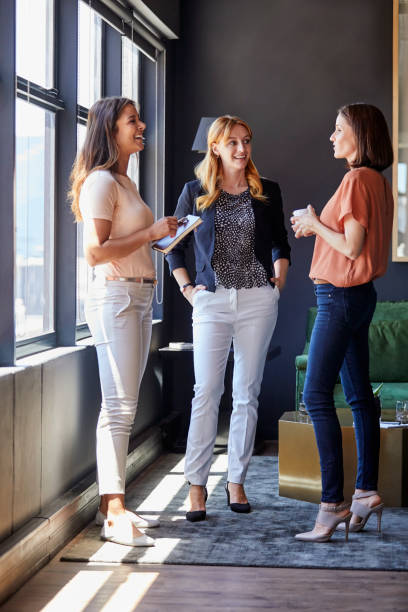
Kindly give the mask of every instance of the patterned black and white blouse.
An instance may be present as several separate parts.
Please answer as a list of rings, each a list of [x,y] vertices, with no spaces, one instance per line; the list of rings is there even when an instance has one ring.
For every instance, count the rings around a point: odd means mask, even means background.
[[[269,284],[265,269],[256,258],[254,249],[255,239],[255,220],[251,202],[251,197],[249,189],[237,195],[222,191],[215,205],[215,242],[212,263],[215,274],[216,285],[221,285],[226,288],[233,288],[237,289],[259,287]]]

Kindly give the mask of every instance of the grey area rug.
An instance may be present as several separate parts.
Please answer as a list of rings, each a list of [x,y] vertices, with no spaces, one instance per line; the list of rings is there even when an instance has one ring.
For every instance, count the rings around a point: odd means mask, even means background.
[[[146,516],[161,516],[161,528],[146,530],[156,540],[156,546],[151,548],[134,548],[103,542],[99,538],[100,528],[92,524],[65,554],[61,560],[114,563],[213,565],[276,567],[393,570],[408,571],[408,508],[386,508],[383,515],[382,535],[376,533],[376,517],[371,517],[363,533],[351,533],[347,544],[344,540],[344,533],[336,532],[329,543],[321,544],[305,543],[294,540],[295,533],[312,529],[317,511],[317,505],[278,496],[278,459],[274,457],[253,457],[245,485],[253,510],[249,515],[241,515],[231,512],[227,506],[224,485],[226,478],[226,455],[215,456],[208,484],[207,521],[189,524],[184,517],[187,506],[188,489],[183,477],[183,459],[181,455],[169,454],[161,457],[153,466],[131,485],[127,492],[127,506]]]

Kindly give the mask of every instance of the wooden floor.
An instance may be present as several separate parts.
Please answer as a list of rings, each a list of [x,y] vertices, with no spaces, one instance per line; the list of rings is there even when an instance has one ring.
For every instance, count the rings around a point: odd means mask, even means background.
[[[339,612],[406,612],[408,608],[408,595],[407,574],[403,572],[368,572],[356,571],[253,568],[158,565],[151,566],[119,565],[97,565],[63,562],[55,559],[35,576],[1,608],[3,612],[36,612],[42,610],[49,612],[105,611],[128,612],[135,610],[139,612],[224,612],[241,610],[247,612],[262,610],[305,610],[312,611],[325,610]]]
[[[80,611],[129,612],[136,610],[140,612],[215,612],[271,610],[297,610],[341,612],[408,612],[408,576],[406,572],[266,568],[165,565],[102,564],[60,562],[63,551],[30,580],[1,608],[1,612],[76,612]],[[266,449],[265,454],[276,454],[276,449]]]

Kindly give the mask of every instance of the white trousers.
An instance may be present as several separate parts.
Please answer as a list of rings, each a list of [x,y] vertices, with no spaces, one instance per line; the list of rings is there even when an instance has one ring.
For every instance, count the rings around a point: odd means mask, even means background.
[[[194,485],[205,485],[209,474],[217,431],[219,403],[224,389],[224,377],[228,356],[232,341],[234,349],[233,390],[233,404],[228,443],[228,481],[243,484],[253,450],[258,412],[258,400],[267,352],[277,320],[279,293],[278,288],[268,285],[260,288],[242,289],[228,289],[218,286],[215,293],[204,290],[195,293],[193,305],[193,332],[195,385],[185,463],[185,478]]]
[[[96,431],[97,468],[100,495],[106,494],[125,493],[125,483],[126,461],[130,434],[136,412],[140,385],[147,361],[151,338],[153,286],[148,284],[142,285],[136,282],[108,281],[103,285],[95,283],[88,295],[85,308],[86,318],[96,346],[102,395],[102,403]]]

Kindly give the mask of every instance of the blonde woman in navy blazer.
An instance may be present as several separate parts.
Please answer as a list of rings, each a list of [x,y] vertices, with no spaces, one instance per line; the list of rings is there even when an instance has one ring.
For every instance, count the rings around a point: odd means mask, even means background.
[[[285,284],[290,252],[283,216],[281,195],[278,184],[260,177],[251,159],[252,132],[248,124],[237,117],[223,116],[214,121],[209,130],[207,154],[196,169],[197,180],[189,182],[183,188],[175,213],[178,218],[192,213],[201,217],[203,223],[184,240],[177,245],[167,257],[170,268],[184,296],[193,307],[193,326],[195,385],[185,464],[185,476],[190,485],[191,510],[185,515],[190,522],[206,519],[207,480],[216,436],[219,404],[224,388],[224,375],[231,343],[234,347],[233,403],[228,444],[228,476],[226,485],[227,503],[234,512],[250,512],[250,506],[243,486],[253,448],[256,430],[258,399],[267,352],[276,322],[280,292]],[[193,283],[186,267],[185,251],[192,238],[194,242],[196,276]]]

